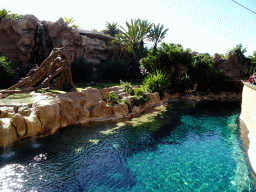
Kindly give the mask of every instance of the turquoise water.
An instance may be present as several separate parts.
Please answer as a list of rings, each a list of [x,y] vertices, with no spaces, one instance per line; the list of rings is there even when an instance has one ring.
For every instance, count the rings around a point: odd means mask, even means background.
[[[218,191],[255,191],[255,179],[246,157],[243,144],[240,138],[240,132],[238,120],[241,103],[237,102],[206,102],[196,103],[176,102],[170,104],[166,111],[157,114],[153,117],[148,117],[122,123],[99,124],[79,126],[69,126],[58,131],[52,136],[38,139],[13,146],[8,152],[1,151],[0,178],[0,191],[111,191],[115,192],[122,191]]]

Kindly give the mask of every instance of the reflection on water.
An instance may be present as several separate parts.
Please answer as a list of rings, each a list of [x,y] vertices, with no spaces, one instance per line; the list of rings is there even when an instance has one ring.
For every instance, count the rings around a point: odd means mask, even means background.
[[[80,126],[69,126],[58,131],[52,136],[36,139],[32,142],[25,142],[14,146],[10,149],[15,154],[3,159],[4,149],[2,151],[0,170],[0,191],[113,191],[216,191],[255,191],[254,185],[255,181],[251,174],[252,172],[245,157],[243,146],[239,138],[240,130],[237,122],[240,111],[240,103],[225,103],[215,102],[193,103],[177,102],[169,105],[167,109],[162,107],[141,116],[124,122],[105,124],[95,124]]]

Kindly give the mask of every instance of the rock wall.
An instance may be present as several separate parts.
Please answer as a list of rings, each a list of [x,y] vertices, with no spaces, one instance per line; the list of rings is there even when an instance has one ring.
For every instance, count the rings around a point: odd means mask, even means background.
[[[248,156],[252,167],[255,173],[256,173],[256,152],[255,154],[256,148],[256,102],[256,86],[254,85],[252,85],[247,82],[243,82],[244,84],[242,96],[242,106],[240,118],[246,125],[247,129],[248,129],[249,133],[248,137],[250,142],[248,152]]]
[[[21,76],[25,76],[29,69],[30,69],[36,64],[40,65],[43,60],[47,57],[53,48],[57,48],[65,46],[70,50],[72,62],[76,58],[83,57],[95,65],[94,71],[97,71],[96,66],[103,62],[116,56],[120,50],[110,42],[114,38],[99,34],[93,37],[93,33],[81,33],[85,30],[81,31],[68,27],[62,18],[55,22],[44,21],[40,21],[33,15],[26,15],[20,20],[2,19],[0,25],[0,54],[5,54],[13,61],[18,64],[19,69],[20,67]]]
[[[130,117],[141,112],[150,107],[168,101],[169,95],[165,95],[166,97],[161,101],[158,93],[147,93],[148,97],[147,103],[142,106],[132,106],[132,113],[129,114],[128,105],[124,103],[118,104],[114,106],[109,105],[104,101],[108,96],[108,92],[113,91],[121,99],[127,98],[132,104],[132,96],[122,91],[121,88],[116,86],[117,87],[106,88],[98,90],[98,89],[89,87],[79,92],[71,92],[63,94],[57,94],[47,93],[45,94],[32,92],[31,95],[33,103],[31,109],[23,108],[18,108],[18,113],[12,112],[12,115],[6,116],[10,118],[0,118],[0,146],[7,146],[24,139],[34,137],[37,135],[48,135],[53,134],[60,128],[75,124],[85,124],[85,123],[101,121],[103,122],[117,120],[124,117]]]
[[[245,74],[246,74],[247,68],[246,66],[240,63],[239,62],[237,56],[234,54],[229,55],[227,59],[225,60],[224,61],[218,53],[215,53],[212,58],[212,59],[215,63],[217,69],[223,69],[225,73],[226,76],[233,79],[235,81],[240,82],[240,80],[244,78]]]

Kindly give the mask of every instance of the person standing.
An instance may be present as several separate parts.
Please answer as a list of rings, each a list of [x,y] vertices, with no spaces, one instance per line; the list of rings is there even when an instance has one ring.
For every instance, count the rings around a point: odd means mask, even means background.
[[[253,74],[248,80],[249,83],[255,85],[256,85],[256,73],[253,73]]]

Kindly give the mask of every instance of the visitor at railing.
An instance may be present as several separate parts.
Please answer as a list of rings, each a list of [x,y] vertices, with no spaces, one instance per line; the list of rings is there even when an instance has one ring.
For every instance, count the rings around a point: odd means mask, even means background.
[[[256,85],[256,73],[253,73],[253,77],[252,75],[248,80],[249,83],[255,85]]]

